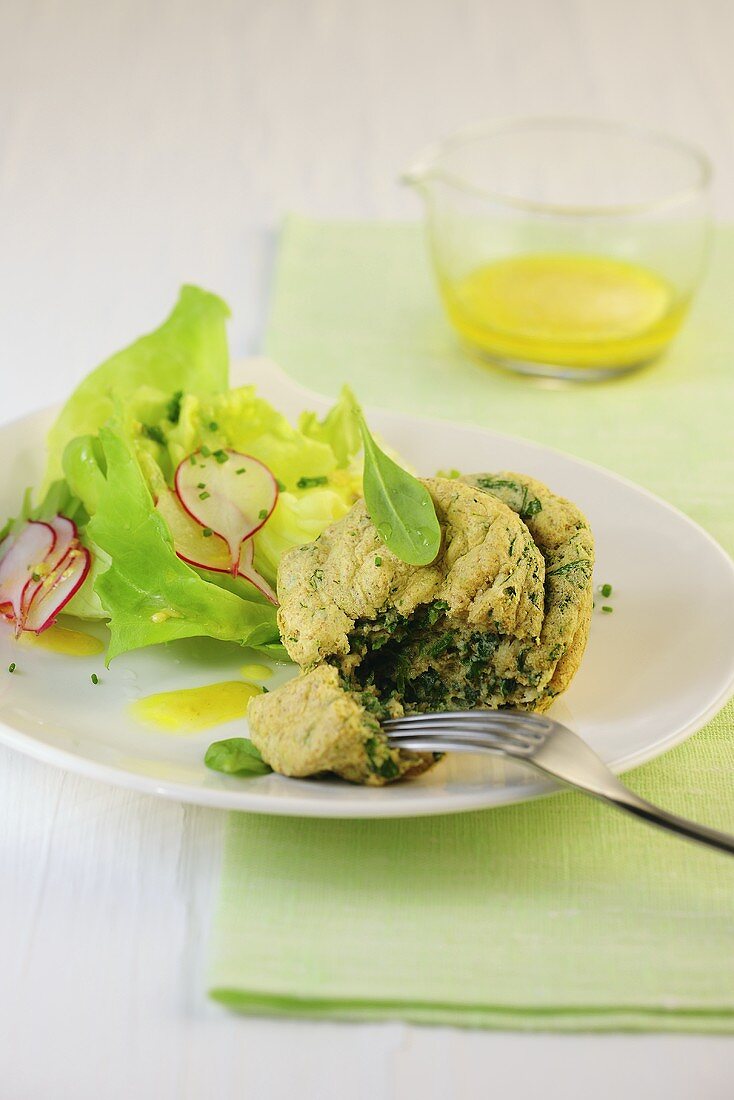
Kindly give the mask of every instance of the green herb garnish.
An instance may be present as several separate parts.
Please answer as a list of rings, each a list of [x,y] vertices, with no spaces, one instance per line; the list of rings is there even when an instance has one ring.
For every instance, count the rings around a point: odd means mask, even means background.
[[[272,769],[263,760],[257,749],[249,739],[236,737],[212,743],[206,751],[204,761],[207,767],[226,774],[248,776],[254,776],[268,774]]]
[[[613,608],[608,605],[604,605],[601,607],[601,611],[608,614],[613,612]]]
[[[584,569],[592,564],[589,559],[575,559],[546,573],[546,578],[552,576],[559,575],[563,575],[576,570],[577,569]]]
[[[609,598],[612,594],[613,589],[611,584],[607,583],[601,585],[599,589],[601,595],[606,598]]]
[[[413,565],[424,565],[434,561],[440,549],[441,533],[432,500],[425,486],[386,455],[377,445],[368,428],[363,416],[358,414],[364,449],[364,497],[368,512],[382,541],[399,559]]]
[[[149,425],[143,424],[141,427],[141,432],[144,437],[162,445],[166,445],[166,438],[161,428],[156,425]]]
[[[210,431],[214,432],[218,430],[218,423],[215,421],[211,421],[208,426]]]
[[[209,447],[205,444],[203,444],[200,449],[201,454],[206,457],[209,457],[212,453]]]
[[[283,492],[286,491],[286,486],[283,482],[276,478],[276,482],[279,492]]]
[[[204,537],[210,537],[213,535],[213,531],[211,528],[205,527],[204,527],[202,531],[203,538]]]
[[[374,563],[376,567],[380,567],[382,564],[382,558],[379,556],[375,556],[374,561]]]
[[[203,501],[209,498],[211,494],[206,491],[202,491],[204,492],[199,493],[199,499]]]
[[[166,410],[167,419],[173,424],[177,424],[180,418],[181,404],[183,396],[183,391],[179,390],[174,393],[167,405]]]
[[[240,475],[244,473],[245,472],[245,468],[243,466],[235,471],[237,475]]]
[[[92,684],[96,685],[99,683],[99,679],[97,674],[92,672],[91,676],[91,680]]]
[[[324,577],[324,571],[319,568],[314,571],[309,581],[310,586],[314,591],[323,583]]]
[[[303,476],[297,481],[297,488],[301,489],[305,489],[324,485],[328,483],[328,477],[325,475],[311,477]]]
[[[214,456],[216,460],[219,464],[223,464],[229,461],[229,456],[222,448],[214,452]]]
[[[8,672],[12,674],[13,673],[15,672],[16,668],[17,667],[15,662],[11,662],[8,667]]]
[[[206,487],[206,483],[201,482],[197,484],[197,488],[201,489],[205,489]]]
[[[262,520],[267,519],[269,513],[267,509],[261,509],[258,514],[258,518]]]

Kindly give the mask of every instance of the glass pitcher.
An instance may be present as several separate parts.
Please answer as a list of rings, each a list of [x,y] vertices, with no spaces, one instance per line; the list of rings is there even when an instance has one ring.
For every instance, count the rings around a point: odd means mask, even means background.
[[[634,370],[659,356],[677,333],[704,271],[710,242],[710,163],[704,154],[679,140],[626,125],[592,120],[538,118],[490,123],[466,129],[427,151],[403,177],[424,196],[430,249],[445,310],[464,347],[488,362],[527,374],[590,380]]]

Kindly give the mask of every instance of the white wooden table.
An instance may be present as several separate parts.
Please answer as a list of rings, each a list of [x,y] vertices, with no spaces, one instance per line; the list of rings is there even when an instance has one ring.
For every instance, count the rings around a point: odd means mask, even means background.
[[[0,419],[61,399],[90,366],[162,318],[182,281],[197,281],[221,292],[234,308],[233,351],[239,355],[259,349],[278,219],[289,208],[325,216],[396,217],[417,215],[414,199],[395,184],[397,172],[423,144],[470,119],[514,113],[596,113],[636,119],[694,138],[709,149],[718,167],[719,214],[734,215],[734,6],[727,0],[140,0],[1,0],[0,16]],[[208,1097],[392,1100],[496,1095],[562,1097],[730,1098],[734,1093],[734,1043],[726,1038],[525,1036],[389,1025],[349,1026],[233,1018],[205,1002],[202,972],[224,817],[88,782],[2,750],[0,754],[0,1100],[185,1100]]]

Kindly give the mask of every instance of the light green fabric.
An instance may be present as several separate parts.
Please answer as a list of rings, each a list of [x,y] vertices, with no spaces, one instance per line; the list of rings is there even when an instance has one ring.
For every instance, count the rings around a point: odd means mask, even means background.
[[[234,814],[230,820],[210,970],[211,996],[241,1011],[358,1019],[402,1018],[426,1022],[519,1029],[734,1031],[734,860],[670,838],[576,794],[562,794],[536,802],[454,817],[372,822],[304,821]],[[290,218],[282,239],[267,351],[299,381],[333,396],[346,379],[365,403],[470,421],[552,444],[615,469],[661,494],[705,525],[730,551],[734,550],[734,308],[734,228],[720,229],[711,272],[690,320],[669,357],[643,374],[591,387],[547,387],[479,367],[457,350],[433,290],[420,229],[411,225],[320,223]],[[734,709],[731,704],[703,732],[658,760],[628,774],[631,787],[676,811],[734,832]]]

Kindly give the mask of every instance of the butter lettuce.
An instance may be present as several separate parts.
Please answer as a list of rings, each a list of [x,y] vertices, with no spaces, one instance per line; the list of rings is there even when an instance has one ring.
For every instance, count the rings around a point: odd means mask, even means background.
[[[361,409],[351,389],[346,385],[342,387],[339,399],[323,420],[319,420],[317,414],[311,411],[304,411],[299,418],[299,431],[304,435],[327,445],[334,454],[340,467],[347,467],[361,448],[361,436],[359,424],[359,416]]]
[[[225,324],[229,311],[225,303],[215,295],[193,286],[183,286],[174,309],[163,325],[105,361],[84,379],[67,402],[49,434],[45,485],[62,476],[62,458],[65,447],[76,436],[96,433],[120,405],[130,407],[142,387],[153,387],[170,397],[177,391],[206,394],[227,390],[229,360]]]
[[[255,564],[271,584],[275,583],[279,558],[286,550],[317,538],[328,524],[344,515],[361,493],[361,465],[353,461],[360,446],[359,432],[351,429],[355,399],[347,388],[322,422],[313,414],[307,414],[306,432],[296,428],[267,401],[257,395],[253,386],[244,386],[209,397],[186,394],[179,399],[177,423],[171,425],[161,398],[159,418],[146,424],[147,435],[133,424],[130,428],[146,479],[155,497],[163,481],[169,483],[178,464],[203,444],[213,451],[226,447],[254,456],[267,465],[279,482],[280,494],[276,508],[267,523],[254,537]],[[232,584],[227,576],[212,574],[211,582],[228,588]],[[86,451],[78,443],[80,465]]]
[[[85,532],[92,546],[107,564],[93,586],[110,621],[111,639],[107,660],[132,649],[185,637],[206,636],[253,646],[278,642],[279,638],[273,606],[253,599],[247,600],[207,581],[177,557],[165,522],[156,510],[136,458],[120,431],[110,426],[101,429],[99,435],[106,464],[106,488]]]
[[[104,362],[75,389],[49,433],[47,471],[39,505],[26,493],[20,518],[48,518],[60,511],[76,521],[81,539],[93,556],[90,574],[65,611],[78,617],[108,620],[112,637],[108,658],[135,648],[191,636],[205,636],[256,647],[278,658],[286,655],[279,641],[275,608],[246,580],[190,566],[176,556],[169,527],[154,502],[171,487],[177,465],[200,447],[227,448],[255,456],[270,468],[281,487],[276,509],[254,538],[255,566],[274,587],[281,554],[316,538],[330,523],[344,515],[361,493],[361,466],[355,459],[361,447],[356,400],[347,387],[325,418],[304,412],[296,428],[251,386],[228,389],[227,307],[218,297],[195,287],[183,287],[173,312],[160,327]]]

